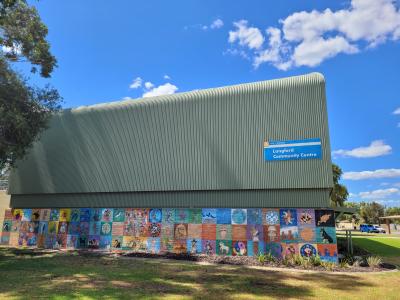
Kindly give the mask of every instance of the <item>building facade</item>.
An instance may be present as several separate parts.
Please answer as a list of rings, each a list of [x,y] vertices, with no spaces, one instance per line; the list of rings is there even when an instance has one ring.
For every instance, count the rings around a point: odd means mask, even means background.
[[[84,248],[141,251],[155,253],[167,252],[216,255],[255,255],[269,252],[280,257],[292,254],[311,255],[319,254],[323,260],[337,261],[337,253],[334,214],[329,208],[329,193],[333,184],[332,176],[324,78],[321,74],[313,73],[307,75],[144,99],[110,103],[64,110],[52,118],[49,128],[43,133],[24,160],[19,161],[10,176],[11,211],[6,212],[1,243],[12,245],[23,245],[54,248]]]

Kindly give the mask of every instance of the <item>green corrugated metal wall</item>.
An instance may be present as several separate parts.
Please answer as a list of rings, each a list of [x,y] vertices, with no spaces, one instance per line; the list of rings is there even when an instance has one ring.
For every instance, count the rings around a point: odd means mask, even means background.
[[[221,208],[225,207],[229,208],[242,207],[250,208],[255,207],[265,208],[266,207],[315,207],[320,208],[327,207],[327,200],[329,197],[329,190],[325,189],[302,189],[288,190],[285,189],[281,190],[241,190],[219,191],[153,192],[121,193],[97,193],[75,194],[53,194],[31,195],[12,195],[11,200],[11,206],[21,208],[90,207],[172,207],[193,208],[216,207]]]
[[[104,195],[118,193],[114,196],[108,196],[110,203],[127,203],[126,200],[119,200],[121,193],[168,191],[199,191],[243,190],[298,189],[329,189],[332,185],[330,150],[325,95],[325,81],[321,74],[314,73],[308,75],[172,95],[98,105],[67,110],[52,119],[50,128],[46,130],[25,160],[18,162],[18,168],[11,173],[10,192],[13,196],[12,203],[25,203],[29,201],[38,203],[50,199],[58,203],[71,198],[60,194],[76,195],[77,199],[106,199]],[[312,160],[265,162],[263,156],[263,142],[270,139],[281,140],[312,138],[322,138],[323,160]],[[318,200],[300,196],[297,206],[313,207]],[[179,197],[164,196],[169,206],[181,206],[184,200]],[[232,206],[249,206],[245,197]],[[153,201],[159,206],[160,202],[150,196],[133,196]],[[225,206],[225,200],[219,200],[212,206]],[[254,200],[255,206],[271,207],[266,204],[258,205],[260,200]],[[198,200],[193,192],[184,196]],[[319,204],[327,202],[327,197],[319,198]],[[89,192],[104,196],[87,196]],[[277,203],[269,197],[269,202]]]

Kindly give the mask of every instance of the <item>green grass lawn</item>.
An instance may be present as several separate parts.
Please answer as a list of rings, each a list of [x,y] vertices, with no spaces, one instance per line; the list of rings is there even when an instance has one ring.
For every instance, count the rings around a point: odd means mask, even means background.
[[[394,263],[400,267],[400,238],[395,236],[390,237],[379,235],[370,235],[368,236],[357,236],[353,237],[353,243],[358,246],[362,248],[375,255],[381,256],[386,262]]]
[[[157,259],[96,257],[71,253],[32,253],[27,250],[0,248],[0,299],[48,298],[53,299],[278,299],[334,299],[397,299],[400,292],[400,272],[349,274],[338,274],[326,272],[305,272],[282,270],[272,270],[240,266],[220,265],[202,265],[191,262]]]

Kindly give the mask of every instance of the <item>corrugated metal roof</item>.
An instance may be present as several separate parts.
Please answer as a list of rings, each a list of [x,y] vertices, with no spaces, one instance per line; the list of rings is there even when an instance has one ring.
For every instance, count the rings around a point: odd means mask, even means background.
[[[308,75],[287,78],[143,99],[104,104],[65,110],[53,118],[49,129],[45,131],[28,155],[10,175],[10,194],[83,193],[157,191],[230,190],[263,189],[328,188],[332,186],[332,177],[324,78],[321,74],[313,73]],[[265,162],[263,156],[263,142],[270,139],[277,140],[303,139],[304,138],[322,138],[323,159],[273,162]]]

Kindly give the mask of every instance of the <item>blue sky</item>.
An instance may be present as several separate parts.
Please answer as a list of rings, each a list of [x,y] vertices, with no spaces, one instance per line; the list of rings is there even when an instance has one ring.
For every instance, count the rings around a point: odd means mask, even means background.
[[[36,6],[43,20],[48,26],[52,52],[58,59],[58,67],[50,80],[64,98],[66,108],[164,93],[180,92],[283,77],[319,71],[326,77],[331,146],[334,153],[334,161],[340,165],[345,173],[344,181],[351,193],[351,201],[378,201],[389,206],[400,206],[400,35],[400,20],[399,3],[388,0],[318,1],[126,1],[53,1],[30,2]],[[32,81],[40,85],[47,82],[32,75]]]

